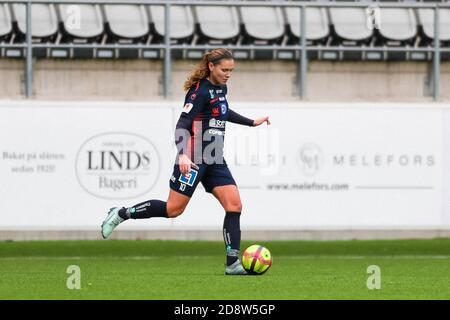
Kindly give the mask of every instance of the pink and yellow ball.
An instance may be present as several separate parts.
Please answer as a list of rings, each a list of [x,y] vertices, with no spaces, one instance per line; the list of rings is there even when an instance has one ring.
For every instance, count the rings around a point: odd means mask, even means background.
[[[271,267],[272,263],[272,257],[270,251],[265,247],[260,245],[254,244],[249,247],[243,252],[242,259],[242,263],[245,270],[252,274],[260,275],[265,273]]]

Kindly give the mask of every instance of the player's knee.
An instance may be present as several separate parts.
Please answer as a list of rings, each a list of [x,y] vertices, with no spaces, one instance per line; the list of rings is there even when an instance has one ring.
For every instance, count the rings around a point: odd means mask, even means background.
[[[172,205],[171,203],[168,203],[167,208],[167,216],[170,218],[174,218],[180,215],[184,212],[185,208],[185,206],[177,204]]]
[[[167,214],[169,218],[173,218],[177,217],[183,213],[185,208],[181,206],[177,206],[175,207],[167,208]]]
[[[226,211],[237,212],[242,212],[242,203],[239,201],[232,201],[228,203],[227,202],[226,208],[227,206]]]

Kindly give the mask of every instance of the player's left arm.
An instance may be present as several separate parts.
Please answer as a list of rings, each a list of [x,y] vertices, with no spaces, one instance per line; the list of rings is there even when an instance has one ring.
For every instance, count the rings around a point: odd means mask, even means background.
[[[233,123],[250,126],[258,126],[264,123],[265,122],[267,122],[267,125],[270,125],[270,121],[268,116],[255,119],[255,120],[250,119],[245,117],[230,109],[229,110],[228,121]]]

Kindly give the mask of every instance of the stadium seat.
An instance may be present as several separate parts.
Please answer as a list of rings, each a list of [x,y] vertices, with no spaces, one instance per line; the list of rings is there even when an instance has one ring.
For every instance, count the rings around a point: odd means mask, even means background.
[[[170,39],[172,44],[184,43],[188,43],[192,40],[194,33],[194,19],[191,7],[175,5],[170,8]],[[156,5],[152,6],[148,6],[148,8],[150,23],[156,35],[154,43],[163,43],[165,34],[165,24],[164,20],[165,14],[165,7]]]
[[[0,44],[9,42],[11,39],[13,34],[12,21],[9,6],[6,4],[0,4]],[[0,56],[5,55],[5,51],[2,47],[2,49],[0,49]]]
[[[99,5],[82,4],[80,5],[58,5],[59,19],[63,35],[62,41],[66,43],[82,44],[87,43],[93,43],[97,42],[104,43],[106,42],[106,38],[104,34],[104,24],[102,14]],[[83,49],[75,49],[69,55],[78,58],[94,58],[94,49],[81,48]],[[79,25],[74,24],[74,17],[79,17]],[[97,50],[96,55],[101,55],[104,51]]]
[[[9,7],[7,4],[0,4],[0,41],[2,41],[6,38],[10,36],[11,36],[13,30],[12,27],[12,21],[10,12]]]
[[[373,31],[367,28],[367,17],[365,9],[361,8],[330,8],[329,10],[331,23],[333,28],[333,38],[331,42],[334,45],[353,46],[368,45],[372,42]],[[329,54],[329,59],[355,59],[360,60],[363,56],[361,52],[334,52],[323,52],[325,59]]]
[[[146,11],[144,5],[105,5],[103,8],[106,21],[106,26],[109,34],[108,41],[110,43],[128,44],[133,43],[143,43],[147,44],[150,42],[149,27],[149,23]],[[124,58],[139,58],[139,50],[135,49],[118,49],[117,57]]]
[[[380,36],[384,38],[383,44],[386,44],[390,46],[398,46],[408,44],[412,44],[417,33],[417,26],[414,13],[412,9],[396,8],[381,8],[380,13],[382,20],[379,29]]]
[[[428,39],[434,40],[434,9],[418,9],[417,12],[420,26],[422,27],[423,33]],[[440,41],[445,42],[450,42],[450,9],[441,8],[439,11],[439,37]]]
[[[366,24],[367,18],[365,10],[362,8],[330,8],[329,10],[331,23],[333,24],[335,35],[337,37],[334,42],[338,44],[340,43],[344,45],[356,45],[370,41],[373,34],[372,30],[368,29]]]
[[[320,8],[313,7],[305,9],[306,21],[306,41],[308,45],[313,45],[324,44],[328,38],[329,34],[329,23],[327,13],[325,8]],[[288,44],[293,45],[298,45],[301,37],[301,9],[297,8],[285,7],[284,10],[286,16],[287,28],[287,32],[289,37]],[[313,59],[317,59],[319,53],[308,51],[308,58]]]
[[[240,7],[239,10],[242,20],[243,30],[243,44],[260,45],[270,45],[281,44],[285,36],[285,23],[281,8],[277,7],[265,7],[261,6],[251,7]],[[252,53],[251,57],[255,59],[272,59],[275,53],[271,50],[259,50]]]
[[[192,8],[189,6],[174,5],[170,7],[170,40],[171,44],[178,44],[191,43],[194,37],[195,25]],[[156,5],[147,6],[151,28],[153,35],[152,43],[164,43],[165,29],[164,21],[165,13],[165,6]],[[185,50],[172,50],[171,53],[172,57],[177,59],[182,58],[185,54]]]
[[[434,45],[434,9],[418,9],[417,14],[421,31],[421,34],[423,38],[421,42],[421,46]],[[450,9],[441,8],[439,11],[439,33],[440,45],[443,47],[450,47]],[[441,52],[441,60],[450,60],[450,52]],[[430,53],[430,57],[432,56]]]
[[[382,20],[378,30],[379,37],[378,37],[376,45],[381,46],[385,45],[390,46],[402,47],[407,46],[416,46],[415,42],[417,33],[417,24],[413,9],[395,8],[380,8],[380,14]],[[387,60],[404,60],[410,58],[410,53],[404,52],[387,52]],[[421,60],[426,59],[426,53],[420,53],[418,52],[413,54],[417,59]]]
[[[313,44],[318,42],[322,42],[328,37],[329,33],[329,23],[326,10],[325,8],[311,8],[306,9],[305,13],[306,17],[306,39],[309,44]],[[299,42],[301,30],[301,12],[300,8],[284,8],[287,20],[288,32],[291,36],[290,43],[298,44]]]
[[[194,12],[196,17],[199,36],[197,43],[204,44],[211,44],[218,45],[223,44],[236,43],[240,34],[240,27],[238,11],[235,7],[225,6],[221,7],[217,6],[194,6]]]
[[[269,44],[280,43],[283,38],[285,31],[285,24],[282,13],[281,8],[273,7],[239,7],[240,11],[245,34],[246,34],[246,43],[265,45]]]
[[[146,41],[149,35],[149,23],[145,7],[141,5],[106,5],[103,7],[108,28],[112,35],[117,38],[117,41],[121,43],[129,43]]]
[[[32,4],[32,35],[34,42],[43,42],[49,39],[54,38],[58,31],[58,24],[56,12],[54,7],[51,3],[50,5],[44,4]],[[14,20],[17,24],[18,31],[24,40],[25,39],[26,29],[26,5],[22,4],[13,4],[12,9]]]
[[[32,41],[35,43],[43,43],[55,40],[58,33],[58,24],[56,12],[54,5],[50,4],[32,4]],[[17,3],[12,5],[12,11],[13,21],[16,31],[16,35],[15,42],[24,42],[26,38],[26,5]],[[43,57],[47,56],[47,48],[35,48],[33,51],[33,56],[38,57]]]

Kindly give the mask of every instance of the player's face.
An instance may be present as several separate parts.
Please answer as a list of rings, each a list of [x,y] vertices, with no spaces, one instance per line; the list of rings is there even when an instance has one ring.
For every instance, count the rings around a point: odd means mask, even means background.
[[[210,63],[209,65],[210,69],[210,78],[217,84],[225,85],[231,76],[232,73],[234,69],[234,60],[232,59],[224,59],[219,62],[220,63],[213,65],[215,64]]]

